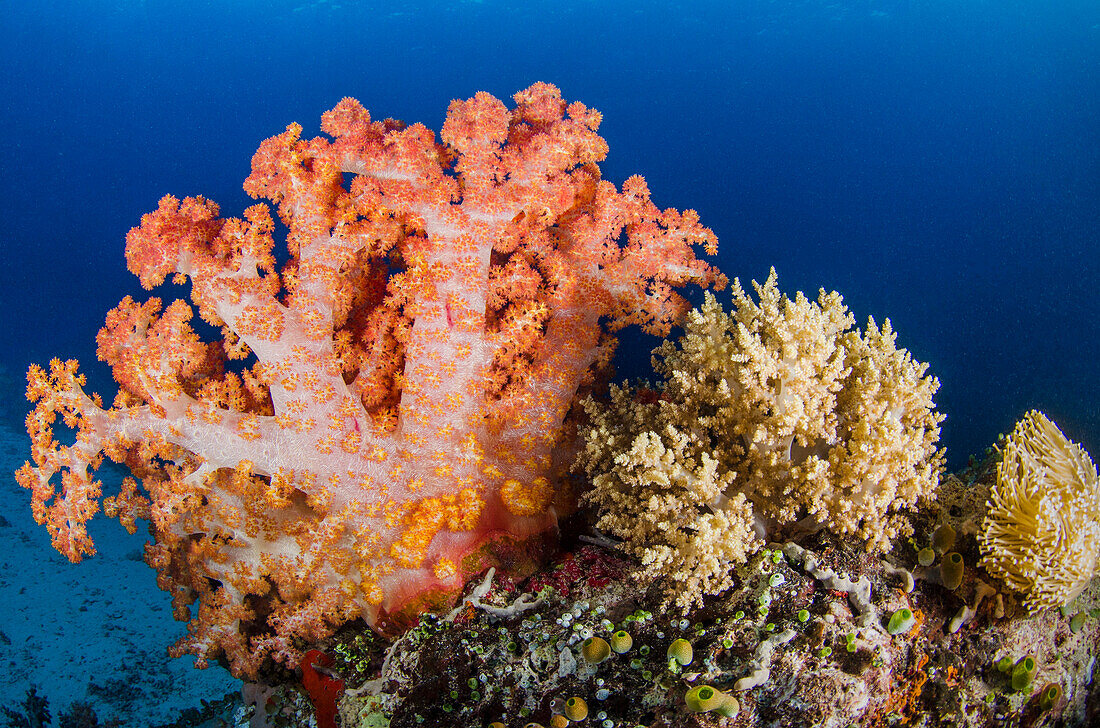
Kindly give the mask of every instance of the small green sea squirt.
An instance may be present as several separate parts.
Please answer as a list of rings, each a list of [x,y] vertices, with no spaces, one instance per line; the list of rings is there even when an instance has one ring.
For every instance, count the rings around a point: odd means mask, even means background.
[[[912,628],[915,623],[915,617],[911,609],[907,608],[903,608],[894,612],[891,616],[887,625],[887,632],[892,635],[896,635],[906,633]]]
[[[736,698],[708,685],[701,685],[689,690],[685,696],[685,702],[689,711],[697,713],[715,712],[725,717],[735,717],[740,709],[740,705]]]

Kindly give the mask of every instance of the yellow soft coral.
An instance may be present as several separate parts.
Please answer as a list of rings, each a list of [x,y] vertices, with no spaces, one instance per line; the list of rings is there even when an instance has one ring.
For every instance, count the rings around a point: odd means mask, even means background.
[[[983,557],[980,563],[989,573],[1000,578],[1012,589],[1026,594],[1025,604],[1032,610],[1064,605],[1078,595],[1093,577],[1100,573],[1100,480],[1091,458],[1080,446],[1068,440],[1055,424],[1042,413],[1032,409],[1016,426],[1004,445],[1002,460],[997,469],[997,482],[990,494],[987,513],[979,537]]]
[[[936,446],[942,416],[933,411],[938,382],[903,349],[897,349],[889,320],[880,328],[870,319],[865,332],[852,329],[854,321],[838,293],[821,291],[816,303],[799,293],[792,301],[779,292],[774,269],[763,286],[754,282],[759,304],[734,282],[734,311],[727,315],[711,294],[687,316],[684,335],[655,349],[654,367],[665,380],[660,390],[632,386],[613,392],[611,408],[590,401],[586,446],[578,463],[593,479],[587,498],[601,509],[598,526],[625,540],[627,548],[641,558],[648,574],[669,576],[682,608],[730,585],[729,569],[760,545],[757,536],[792,523],[857,536],[871,549],[886,550],[893,538],[909,531],[901,511],[934,494],[944,455]]]

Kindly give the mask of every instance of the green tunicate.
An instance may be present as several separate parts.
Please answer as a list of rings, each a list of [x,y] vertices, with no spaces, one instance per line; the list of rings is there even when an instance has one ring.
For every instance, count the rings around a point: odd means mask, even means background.
[[[721,703],[722,697],[722,692],[708,685],[696,687],[688,691],[684,698],[688,709],[692,712],[701,713],[708,712],[714,709]]]
[[[566,702],[564,708],[564,715],[571,721],[583,721],[588,715],[588,707],[586,703],[582,698],[574,696],[569,698]]]
[[[956,538],[956,533],[952,526],[948,524],[943,524],[934,531],[932,538],[932,544],[936,551],[942,554],[948,552],[954,547]]]
[[[1039,704],[1041,709],[1045,711],[1051,710],[1057,703],[1061,697],[1063,692],[1061,686],[1056,683],[1051,683],[1044,687],[1040,694]]]
[[[920,550],[917,555],[918,565],[925,567],[929,566],[934,562],[936,554],[934,550],[930,547],[927,547]]]
[[[810,614],[807,609],[801,609],[797,614],[797,618],[799,622],[806,622],[809,620]]]
[[[610,644],[612,650],[618,654],[623,654],[629,651],[633,644],[632,636],[624,630],[620,630],[611,635]]]
[[[682,638],[673,641],[670,645],[667,651],[667,658],[671,660],[675,660],[679,665],[684,666],[689,665],[693,659],[693,648],[690,642]]]
[[[961,585],[965,571],[963,556],[957,552],[952,552],[947,554],[944,558],[940,568],[943,585],[948,589],[953,591]]]
[[[734,717],[739,712],[740,706],[736,698],[708,685],[701,685],[689,690],[685,696],[685,703],[689,711],[696,713],[714,712],[727,717]]]
[[[887,627],[887,632],[892,635],[896,635],[906,633],[912,628],[915,623],[915,618],[911,609],[907,608],[903,608],[894,612],[890,618]]]
[[[1070,629],[1075,634],[1080,632],[1083,628],[1088,616],[1087,612],[1079,612],[1070,620]]]
[[[610,645],[603,639],[599,637],[590,637],[582,642],[581,653],[586,661],[592,664],[598,664],[604,661],[610,656],[611,650]]]
[[[1032,656],[1026,656],[1017,662],[1012,671],[1011,680],[1012,688],[1016,691],[1022,691],[1029,687],[1037,672],[1037,664],[1035,660]]]

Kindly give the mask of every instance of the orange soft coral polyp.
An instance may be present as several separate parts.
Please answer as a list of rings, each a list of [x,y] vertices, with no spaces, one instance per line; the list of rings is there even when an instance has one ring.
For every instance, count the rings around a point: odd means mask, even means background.
[[[98,335],[99,355],[111,366],[121,391],[112,408],[85,394],[75,361],[28,372],[33,460],[16,473],[58,550],[75,562],[95,552],[84,525],[98,511],[101,486],[92,476],[104,455],[128,466],[134,475],[103,506],[127,528],[148,517],[153,540],[146,555],[190,630],[173,652],[195,654],[199,665],[223,655],[237,675],[252,676],[267,659],[297,664],[303,649],[359,615],[380,628],[400,613],[442,606],[485,561],[490,544],[521,542],[554,526],[562,472],[572,452],[567,419],[577,394],[607,362],[614,343],[608,333],[634,323],[662,335],[688,308],[673,288],[682,284],[724,285],[721,274],[695,257],[695,246],[713,253],[717,241],[692,211],[658,210],[639,176],[627,180],[621,192],[598,176],[608,146],[596,132],[601,116],[579,103],[567,104],[553,85],[537,84],[515,95],[513,108],[485,93],[452,104],[439,138],[421,124],[373,120],[359,102],[346,98],[321,119],[326,137],[305,139],[296,123],[259,145],[244,190],[264,201],[229,219],[206,198],[165,196],[127,237],[127,265],[147,289],[171,280],[190,283],[190,301],[122,300]],[[287,263],[276,266],[273,207],[286,227]],[[51,429],[58,415],[78,430],[73,444],[57,443]],[[195,312],[221,336],[204,342],[190,324]]]

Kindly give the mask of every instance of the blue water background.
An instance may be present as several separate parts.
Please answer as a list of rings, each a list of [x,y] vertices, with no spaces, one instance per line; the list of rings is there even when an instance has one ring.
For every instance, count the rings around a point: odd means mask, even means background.
[[[76,356],[96,375],[93,335],[122,295],[143,293],[123,263],[124,234],[164,194],[205,194],[234,215],[250,202],[240,187],[257,143],[295,121],[317,134],[320,114],[346,94],[357,97],[375,114],[440,126],[448,101],[484,90],[503,98],[539,79],[602,111],[611,152],[602,170],[613,182],[641,172],[660,206],[694,207],[721,238],[719,265],[731,276],[762,279],[774,264],[784,290],[840,290],[859,319],[891,317],[900,340],[943,381],[938,403],[949,416],[943,435],[954,463],[982,449],[1030,407],[1042,407],[1070,434],[1100,453],[1100,59],[1100,4],[1093,2],[814,2],[486,2],[474,3],[46,3],[3,8],[3,163],[0,364],[20,378],[29,363]]]
[[[449,101],[483,90],[505,99],[535,81],[547,81],[605,114],[601,132],[611,147],[602,173],[616,184],[635,172],[645,175],[658,206],[693,207],[721,239],[717,264],[731,277],[762,280],[775,265],[783,291],[838,289],[859,320],[891,318],[899,340],[942,381],[943,439],[954,467],[981,451],[1031,407],[1041,408],[1095,455],[1100,453],[1100,4],[1093,0],[1026,2],[1011,0],[907,0],[662,2],[498,0],[478,2],[46,2],[0,5],[0,255],[0,412],[5,426],[21,431],[23,376],[29,364],[56,357],[81,359],[92,389],[114,395],[108,373],[95,359],[94,337],[106,314],[124,295],[148,296],[124,267],[124,235],[165,194],[205,194],[233,216],[252,202],[240,189],[257,143],[295,121],[316,135],[321,114],[344,96],[358,97],[374,116],[419,121],[438,131]],[[630,331],[619,364],[623,374],[642,375],[653,340]]]

